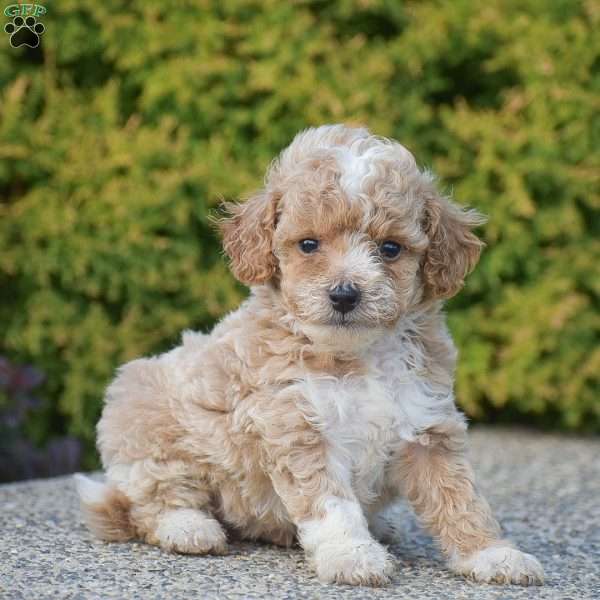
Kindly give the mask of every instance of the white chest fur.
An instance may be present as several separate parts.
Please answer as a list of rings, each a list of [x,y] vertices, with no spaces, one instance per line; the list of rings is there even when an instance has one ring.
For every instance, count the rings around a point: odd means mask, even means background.
[[[391,454],[403,443],[417,441],[424,431],[454,416],[458,416],[451,389],[443,389],[428,382],[423,366],[423,358],[417,347],[401,336],[394,335],[376,344],[369,352],[367,373],[362,375],[349,375],[343,378],[325,377],[308,377],[300,384],[303,393],[313,407],[317,417],[317,425],[322,431],[328,443],[330,464],[337,477],[351,484],[362,504],[371,503],[379,494],[384,482],[386,464]]]

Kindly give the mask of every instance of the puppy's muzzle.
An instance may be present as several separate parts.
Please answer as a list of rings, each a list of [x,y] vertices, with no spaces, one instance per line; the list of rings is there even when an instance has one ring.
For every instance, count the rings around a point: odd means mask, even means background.
[[[340,313],[345,314],[356,308],[360,302],[361,293],[357,287],[350,283],[343,283],[333,288],[329,293],[329,297],[331,301],[333,309]]]

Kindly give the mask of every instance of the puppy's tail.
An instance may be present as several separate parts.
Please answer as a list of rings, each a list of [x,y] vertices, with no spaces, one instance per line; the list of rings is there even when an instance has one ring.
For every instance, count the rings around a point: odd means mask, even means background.
[[[131,501],[124,493],[107,483],[102,483],[91,479],[81,474],[75,474],[74,477],[84,520],[89,529],[99,538],[108,541],[127,541],[135,537],[135,529],[130,518]]]

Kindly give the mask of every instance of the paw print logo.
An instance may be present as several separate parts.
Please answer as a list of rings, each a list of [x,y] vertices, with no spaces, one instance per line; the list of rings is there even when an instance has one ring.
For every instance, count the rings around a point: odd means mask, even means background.
[[[10,35],[10,45],[16,48],[25,45],[35,49],[39,44],[40,40],[39,36],[43,34],[45,30],[44,25],[36,20],[32,15],[24,19],[20,16],[16,16],[13,20],[5,25],[4,29],[6,33]]]

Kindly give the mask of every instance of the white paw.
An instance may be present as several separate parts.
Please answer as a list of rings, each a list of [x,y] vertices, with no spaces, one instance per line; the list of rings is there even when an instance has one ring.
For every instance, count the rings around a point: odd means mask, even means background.
[[[543,568],[537,559],[533,556],[510,547],[490,547],[479,551],[466,558],[461,558],[451,561],[450,566],[453,571],[466,576],[478,582],[529,585],[542,585],[544,577]]]
[[[319,579],[324,582],[344,583],[354,585],[362,585],[379,586],[387,584],[393,568],[392,559],[384,547],[372,540],[359,541],[346,541],[339,543],[323,543],[317,548],[313,558]]]
[[[218,521],[202,512],[197,510],[183,508],[168,510],[160,515],[155,533],[157,539],[160,546],[170,551],[189,554],[225,554],[227,550],[227,544],[225,532]]]

